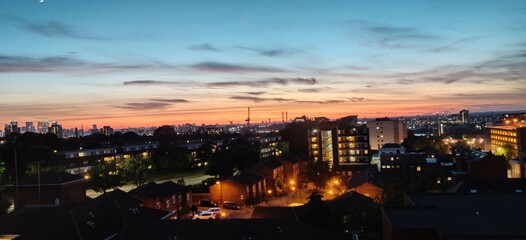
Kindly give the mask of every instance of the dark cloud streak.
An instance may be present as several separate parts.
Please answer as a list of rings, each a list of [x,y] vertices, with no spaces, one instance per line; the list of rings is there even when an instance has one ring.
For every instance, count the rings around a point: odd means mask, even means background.
[[[241,86],[260,87],[264,87],[272,85],[280,85],[297,84],[312,85],[316,84],[317,80],[313,78],[270,78],[272,79],[267,79],[256,81],[248,81],[244,82],[236,81],[224,82],[220,82],[208,83],[207,86],[212,87],[234,87]]]

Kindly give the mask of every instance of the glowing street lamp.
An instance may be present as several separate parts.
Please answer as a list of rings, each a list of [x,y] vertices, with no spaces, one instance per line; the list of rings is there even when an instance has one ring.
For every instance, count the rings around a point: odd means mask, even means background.
[[[219,206],[221,206],[222,202],[222,186],[220,181],[216,181],[216,185],[217,183],[219,185],[220,193],[220,199]]]

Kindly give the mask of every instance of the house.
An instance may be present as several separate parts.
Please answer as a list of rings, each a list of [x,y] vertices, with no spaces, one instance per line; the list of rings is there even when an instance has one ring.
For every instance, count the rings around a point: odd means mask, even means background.
[[[167,181],[159,184],[152,182],[148,183],[130,191],[128,193],[143,202],[142,206],[155,209],[159,209],[174,212],[179,216],[183,213],[189,211],[192,199],[192,195],[191,188],[184,185],[178,184],[171,181]]]
[[[382,201],[383,189],[373,184],[369,183],[363,183],[363,184],[356,186],[353,188],[349,189],[350,191],[354,191],[363,195],[367,197],[372,198],[375,202],[379,203]]]
[[[260,163],[256,163],[249,168],[256,173],[264,177],[266,182],[266,188],[276,194],[281,193],[284,189],[285,180],[284,177],[284,167],[282,163],[276,160],[271,159]]]
[[[336,231],[319,227],[311,224],[300,222],[275,219],[224,219],[220,220],[209,220],[205,221],[185,220],[170,220],[166,221],[154,220],[145,220],[133,222],[118,235],[119,239],[194,239],[208,240],[229,239],[243,239],[247,240],[252,239],[300,239],[304,240],[317,239],[352,239],[350,235],[340,231]]]
[[[20,209],[32,205],[59,205],[71,203],[79,203],[84,201],[86,197],[86,184],[89,181],[81,176],[62,172],[47,172],[25,178],[19,181],[18,185],[7,185],[7,189],[12,195],[14,199],[15,209]]]
[[[523,226],[522,220],[526,212],[525,204],[526,194],[417,194],[406,196],[406,207],[396,208],[382,208],[382,216],[383,236],[385,240],[397,240],[428,239],[432,240],[453,239],[457,240],[472,239],[526,239],[526,230]]]
[[[247,203],[251,204],[258,198],[264,196],[267,192],[265,178],[262,176],[250,171],[243,171],[243,172],[230,178],[221,181],[217,181],[217,183],[209,187],[210,191],[210,197],[211,201],[220,203],[221,204],[225,201],[229,201],[238,203],[241,207]]]
[[[299,176],[300,172],[300,160],[296,157],[289,155],[285,155],[287,156],[281,156],[281,157],[277,159],[283,166],[283,178],[286,185],[287,185],[291,188],[297,187],[298,185]]]
[[[41,206],[29,206],[23,209],[15,211],[0,217],[0,239],[11,239],[16,237],[16,239],[110,239],[114,237],[127,226],[128,222],[137,219],[165,219],[171,217],[171,213],[161,210],[146,208],[133,204],[138,201],[130,197],[120,190],[113,192],[109,192],[98,197],[80,204],[71,204],[59,206],[55,205]]]

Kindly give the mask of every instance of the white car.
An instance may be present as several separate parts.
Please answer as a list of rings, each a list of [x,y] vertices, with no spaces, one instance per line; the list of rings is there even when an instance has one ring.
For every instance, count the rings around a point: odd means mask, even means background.
[[[221,209],[217,207],[214,207],[210,208],[206,211],[214,213],[214,215],[220,215],[221,213]]]
[[[214,213],[214,216],[218,217],[216,218],[225,217],[225,213],[223,213],[219,207],[214,207],[210,208],[206,211]]]
[[[193,219],[213,219],[215,218],[215,214],[212,212],[207,211],[203,211],[203,212],[197,214],[193,216]]]

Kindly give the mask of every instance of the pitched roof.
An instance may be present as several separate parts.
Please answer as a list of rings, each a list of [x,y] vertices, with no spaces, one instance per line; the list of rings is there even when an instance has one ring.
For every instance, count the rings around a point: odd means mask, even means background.
[[[0,235],[5,234],[22,234],[26,232],[32,228],[48,221],[53,218],[57,216],[67,212],[73,208],[73,205],[63,206],[59,206],[54,205],[50,206],[31,206],[17,210],[13,212],[0,216]]]
[[[119,189],[115,189],[115,190],[108,192],[105,193],[101,195],[92,200],[97,201],[117,201],[130,203],[135,204],[140,204],[143,202],[142,201],[138,199]]]
[[[421,195],[409,195],[408,198],[413,207],[395,208],[386,208],[382,211],[388,223],[394,229],[435,229],[444,236],[461,236],[472,239],[486,237],[490,237],[494,239],[504,236],[518,238],[522,238],[526,237],[526,230],[522,220],[526,213],[526,207],[524,203],[526,200],[526,194],[423,194]]]
[[[136,219],[161,219],[170,214],[169,212],[161,210],[146,208],[124,202],[114,201],[96,201],[88,205],[68,211],[35,227],[21,235],[18,239],[106,239],[119,233],[126,225],[130,221]]]
[[[519,194],[526,193],[526,179],[522,178],[491,179],[478,179],[468,178],[455,185],[446,192],[451,193],[501,193],[515,193]],[[477,192],[473,192],[474,189]]]
[[[394,143],[387,143],[383,145],[382,148],[403,148],[400,144]]]
[[[45,173],[41,173],[40,176],[36,175],[30,176],[20,180],[18,183],[19,187],[22,186],[31,186],[38,185],[40,177],[40,186],[47,185],[62,185],[76,183],[86,182],[87,180],[82,177],[83,176],[71,174],[63,172],[47,172]],[[9,186],[14,186],[13,184]]]
[[[169,181],[159,184],[152,182],[148,183],[139,187],[128,192],[130,195],[135,196],[140,198],[144,197],[155,198],[159,197],[160,198],[165,198],[170,197],[178,193],[186,193],[190,191],[190,187],[172,182],[173,181]]]
[[[252,219],[278,219],[285,220],[298,221],[298,216],[296,212],[296,208],[295,207],[291,207],[261,206],[256,206],[251,216]]]
[[[264,179],[264,177],[251,171],[244,171],[239,174],[232,177],[231,179],[234,181],[244,184],[251,185],[256,183]]]
[[[193,220],[137,221],[131,222],[119,236],[122,239],[199,239],[203,240],[238,239],[299,239],[305,240],[316,239],[348,239],[351,237],[339,231],[331,230],[305,223],[293,221],[287,221],[275,219],[225,219],[221,220],[213,220],[199,221]]]
[[[265,161],[261,163],[263,166],[271,169],[275,169],[280,167],[284,165],[280,162],[275,160],[270,159],[270,160]]]

